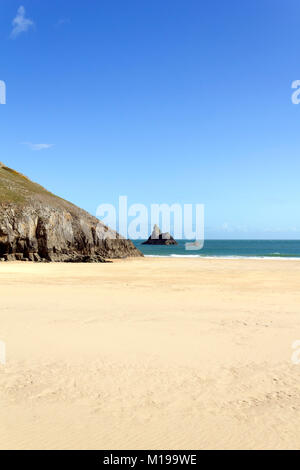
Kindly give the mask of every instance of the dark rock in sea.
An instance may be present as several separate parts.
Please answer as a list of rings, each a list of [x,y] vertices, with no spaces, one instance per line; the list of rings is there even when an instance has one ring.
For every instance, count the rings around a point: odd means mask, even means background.
[[[5,166],[4,164],[0,164],[0,260],[11,261],[20,260],[40,262],[104,262],[109,259],[143,256],[131,241],[125,239],[109,228],[96,218],[74,205],[54,195],[21,174]]]
[[[143,245],[178,245],[178,244],[174,239],[168,232],[162,233],[160,229],[157,225],[154,225],[154,227],[151,235],[148,239],[147,241],[143,242]]]

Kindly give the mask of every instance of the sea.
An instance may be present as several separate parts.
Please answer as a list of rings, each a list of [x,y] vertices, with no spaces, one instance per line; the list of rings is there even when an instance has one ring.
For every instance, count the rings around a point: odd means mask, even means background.
[[[202,249],[195,251],[187,251],[185,247],[187,240],[179,240],[177,245],[164,246],[150,245],[143,245],[143,240],[135,240],[134,243],[142,252],[145,256],[154,257],[165,257],[216,258],[275,258],[300,259],[300,240],[206,240]]]

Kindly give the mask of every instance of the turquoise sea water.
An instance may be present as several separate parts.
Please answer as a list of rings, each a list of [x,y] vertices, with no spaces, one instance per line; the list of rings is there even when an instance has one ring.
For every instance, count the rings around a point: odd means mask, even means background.
[[[189,251],[185,250],[185,240],[180,240],[177,246],[164,246],[142,245],[143,240],[138,240],[133,242],[143,253],[146,256],[189,257],[229,257],[233,258],[237,257],[272,258],[300,258],[300,240],[209,240],[205,241],[203,249],[199,251]]]

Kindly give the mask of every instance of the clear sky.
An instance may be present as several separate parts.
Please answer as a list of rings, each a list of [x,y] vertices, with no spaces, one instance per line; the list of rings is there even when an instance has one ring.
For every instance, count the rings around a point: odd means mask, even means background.
[[[206,212],[206,237],[214,238],[300,238],[300,106],[291,104],[292,82],[300,78],[300,0],[85,0],[0,0],[0,78],[7,84],[7,105],[0,105],[0,160],[29,176],[52,191],[95,214],[97,206],[102,203],[117,203],[118,195],[128,195],[128,203],[204,203]]]

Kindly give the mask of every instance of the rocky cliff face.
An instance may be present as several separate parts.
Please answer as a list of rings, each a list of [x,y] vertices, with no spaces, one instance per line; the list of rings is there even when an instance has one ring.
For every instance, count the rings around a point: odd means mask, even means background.
[[[60,261],[69,262],[103,262],[107,259],[120,258],[132,256],[142,256],[141,252],[135,247],[131,241],[124,239],[118,234],[107,227],[96,218],[70,203],[50,193],[40,186],[34,183],[22,175],[0,164],[0,260]]]

